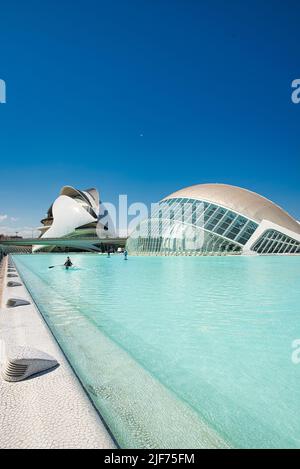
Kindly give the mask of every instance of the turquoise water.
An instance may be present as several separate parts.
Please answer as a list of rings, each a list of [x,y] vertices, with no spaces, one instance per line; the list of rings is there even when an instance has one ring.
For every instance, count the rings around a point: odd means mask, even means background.
[[[49,265],[60,264],[65,258],[58,254],[13,256],[18,268],[42,313],[89,394],[121,447],[169,448],[224,447],[253,448],[300,448],[300,366],[292,362],[292,342],[300,337],[300,257],[130,257],[126,263],[121,256],[106,257],[97,255],[76,254],[71,256],[77,269],[66,271],[60,267],[48,269]]]

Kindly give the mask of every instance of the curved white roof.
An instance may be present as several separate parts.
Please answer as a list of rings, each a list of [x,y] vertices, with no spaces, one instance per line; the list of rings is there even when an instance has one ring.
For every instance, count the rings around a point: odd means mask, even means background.
[[[191,198],[211,202],[239,213],[259,223],[264,219],[270,221],[297,233],[300,234],[300,225],[297,221],[281,208],[266,198],[248,190],[234,186],[223,184],[199,184],[178,190],[162,200],[173,198]]]
[[[83,197],[83,193],[86,199],[94,209],[99,209],[99,195],[98,191],[94,188],[89,189],[81,191],[71,186],[63,186],[60,192],[60,195],[64,195],[72,198],[78,196],[81,198]]]

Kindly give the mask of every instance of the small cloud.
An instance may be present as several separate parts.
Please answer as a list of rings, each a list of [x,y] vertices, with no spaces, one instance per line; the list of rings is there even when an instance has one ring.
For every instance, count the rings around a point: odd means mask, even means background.
[[[19,220],[19,219],[14,217],[10,217],[11,222],[15,222]]]
[[[0,222],[1,222],[7,219],[8,218],[6,214],[2,215],[0,213]]]

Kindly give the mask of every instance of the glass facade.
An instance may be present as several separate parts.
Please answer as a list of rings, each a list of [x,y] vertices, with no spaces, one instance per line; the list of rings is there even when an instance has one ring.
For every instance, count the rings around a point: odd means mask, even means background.
[[[300,253],[300,243],[297,241],[275,230],[267,230],[256,242],[251,249],[256,252],[260,254],[291,254]]]
[[[237,213],[215,204],[200,200],[184,198],[172,198],[160,202],[153,211],[150,218],[140,223],[127,241],[127,249],[129,253],[138,254],[163,255],[206,255],[234,253],[240,253],[243,247],[259,225],[247,218]]]

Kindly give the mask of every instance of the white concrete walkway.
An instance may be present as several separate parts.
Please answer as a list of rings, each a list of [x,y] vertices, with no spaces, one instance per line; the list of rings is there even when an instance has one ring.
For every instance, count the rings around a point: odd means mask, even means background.
[[[0,307],[0,339],[6,343],[17,345],[25,345],[37,348],[53,356],[59,363],[59,367],[49,372],[18,383],[6,383],[0,376],[0,448],[114,448],[115,444],[72,370],[45,323],[39,312],[34,305],[25,287],[6,287],[7,280],[5,279],[2,300]],[[8,297],[21,297],[30,301],[32,305],[13,308],[5,308]],[[19,281],[18,278],[8,279]]]

